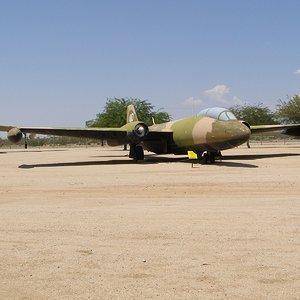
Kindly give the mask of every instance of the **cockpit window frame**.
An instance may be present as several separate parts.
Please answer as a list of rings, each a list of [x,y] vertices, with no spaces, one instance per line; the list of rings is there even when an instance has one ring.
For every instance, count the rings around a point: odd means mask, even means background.
[[[225,108],[219,107],[215,107],[211,108],[208,108],[203,110],[198,113],[198,116],[204,116],[212,118],[218,120],[222,121],[226,121],[237,120],[237,119],[233,113],[229,110]]]

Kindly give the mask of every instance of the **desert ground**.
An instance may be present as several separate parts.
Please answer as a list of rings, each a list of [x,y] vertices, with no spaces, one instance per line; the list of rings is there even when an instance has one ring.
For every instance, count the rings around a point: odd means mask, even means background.
[[[300,299],[300,142],[267,144],[252,144],[251,150],[244,146],[223,152],[224,157],[214,165],[191,165],[184,156],[146,154],[145,162],[134,164],[120,148],[60,148],[0,149],[0,299]]]

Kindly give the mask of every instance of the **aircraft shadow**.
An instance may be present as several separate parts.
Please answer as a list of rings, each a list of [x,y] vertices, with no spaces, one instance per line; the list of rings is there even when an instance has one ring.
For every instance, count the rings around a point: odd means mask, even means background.
[[[220,167],[225,167],[242,168],[258,168],[258,166],[257,165],[242,163],[233,162],[215,161],[217,162],[213,165]]]
[[[16,149],[11,149],[13,150],[17,150],[15,151],[10,151],[8,152],[0,151],[0,154],[17,153],[33,153],[50,152],[59,152],[66,151],[68,150],[60,149],[56,149],[40,150],[20,150],[20,151]]]
[[[89,161],[73,162],[57,163],[35,164],[24,164],[19,166],[18,168],[25,169],[39,168],[58,167],[66,167],[87,166],[94,166],[99,165],[97,166],[114,165],[132,165],[136,164],[145,165],[149,165],[163,163],[183,163],[190,164],[192,163],[188,158],[184,157],[172,157],[174,158],[167,157],[151,156],[147,156],[144,161],[139,162],[135,162],[128,158],[128,160],[122,160],[118,159],[103,161]],[[215,166],[235,167],[250,168],[257,168],[257,166],[255,165],[242,163],[232,162],[216,161]],[[194,165],[199,167],[204,163],[200,162],[194,163]]]
[[[138,163],[131,160],[111,160],[107,161],[87,161],[77,162],[57,163],[37,164],[24,164],[19,166],[18,168],[25,169],[37,168],[58,167],[67,167],[86,166],[91,166],[100,165],[98,166],[105,165],[122,165],[143,164],[152,164],[155,162],[142,161],[144,162],[138,162]]]
[[[74,162],[58,163],[36,164],[24,164],[19,166],[19,168],[24,169],[38,168],[57,167],[74,167],[78,166],[113,165],[129,165],[136,164],[147,165],[163,163],[185,163],[190,164],[192,163],[188,158],[184,157],[162,157],[154,155],[147,155],[144,161],[140,162],[135,162],[130,159],[126,160],[115,159],[106,161],[88,161]],[[231,160],[254,160],[268,158],[278,158],[296,156],[300,156],[300,154],[290,153],[280,153],[278,154],[261,154],[245,155],[223,156],[221,160],[217,160],[213,166],[223,167],[246,168],[258,168],[258,166],[253,164],[249,164],[240,162],[234,162]],[[199,167],[204,163],[201,161],[197,162],[193,162],[195,167]],[[118,156],[98,156],[101,157],[106,157],[115,158]],[[64,150],[48,150],[51,151],[66,151]]]
[[[268,158],[278,158],[296,156],[300,156],[300,154],[294,153],[279,153],[275,154],[260,154],[244,155],[240,155],[226,156],[228,155],[222,156],[222,160],[254,160]]]
[[[256,165],[243,163],[233,162],[229,162],[221,160],[215,160],[217,161],[213,164],[206,164],[212,167],[225,167],[242,168],[258,168],[258,166]],[[200,162],[195,161],[193,164],[195,168],[201,168],[202,165],[205,165],[203,161],[198,161]],[[187,159],[187,160],[182,162],[187,163],[191,164],[192,163],[191,161]]]
[[[187,157],[161,157],[153,155],[147,156],[147,161],[154,161],[157,163],[185,163],[190,164],[192,163],[191,159],[190,161]],[[217,166],[232,167],[251,168],[257,168],[258,166],[252,164],[248,164],[235,162],[225,162],[222,160],[216,160],[215,164],[211,165],[212,166]],[[205,163],[201,160],[199,161],[195,160],[197,161],[193,161],[195,167],[203,165]]]

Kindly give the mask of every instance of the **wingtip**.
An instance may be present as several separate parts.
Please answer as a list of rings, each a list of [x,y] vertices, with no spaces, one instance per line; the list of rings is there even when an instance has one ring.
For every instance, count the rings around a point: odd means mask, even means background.
[[[7,132],[11,129],[15,127],[13,126],[0,125],[0,131],[5,132]]]

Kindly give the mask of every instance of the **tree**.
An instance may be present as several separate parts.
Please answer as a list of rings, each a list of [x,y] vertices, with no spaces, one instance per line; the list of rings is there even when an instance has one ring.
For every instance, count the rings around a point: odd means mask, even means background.
[[[277,110],[276,113],[278,117],[279,118],[283,120],[283,122],[288,123],[300,123],[300,96],[297,94],[292,97],[289,98],[288,101],[284,101],[280,100],[280,102],[277,106]]]
[[[251,125],[262,125],[267,124],[271,125],[274,124],[278,124],[278,123],[275,119],[275,114],[271,111],[269,107],[265,106],[264,107],[262,103],[260,103],[256,105],[246,105],[248,104],[241,105],[237,105],[230,108],[230,109],[235,115],[239,120],[243,120],[247,122]]]
[[[87,127],[120,127],[126,124],[126,109],[129,104],[133,104],[134,105],[139,119],[149,126],[153,124],[152,118],[154,118],[155,122],[158,123],[168,122],[171,117],[167,112],[159,111],[154,111],[154,107],[151,103],[146,100],[142,100],[135,98],[108,98],[106,103],[102,112],[96,115],[96,119],[87,121],[86,124]]]

